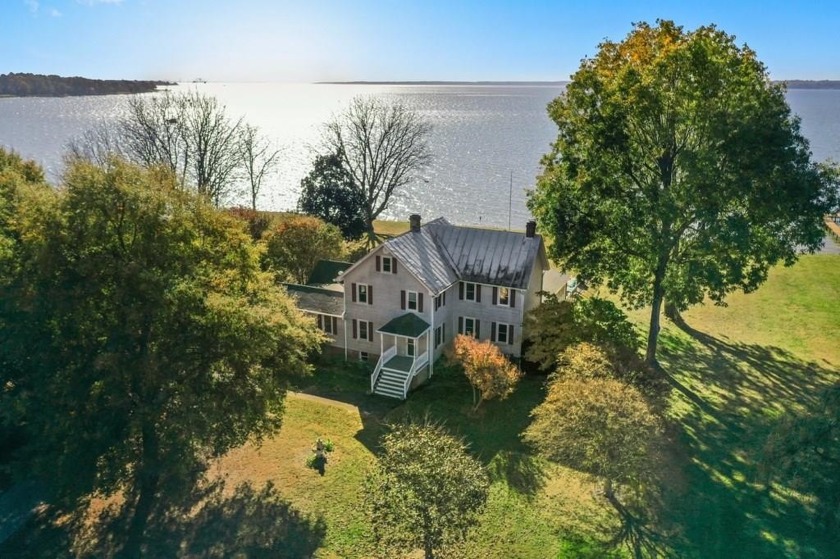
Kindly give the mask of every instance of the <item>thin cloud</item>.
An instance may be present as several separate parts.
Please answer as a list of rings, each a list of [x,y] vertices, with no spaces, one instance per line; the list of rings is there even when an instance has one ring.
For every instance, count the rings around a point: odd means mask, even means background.
[[[58,9],[54,8],[51,8],[49,11],[49,15],[52,17],[61,17],[62,14],[61,13]]]
[[[38,13],[39,7],[39,2],[36,0],[24,0],[24,4],[28,7],[31,13],[36,14]]]
[[[124,0],[76,0],[78,4],[89,6],[94,6],[100,4],[114,4],[112,5],[121,4]]]

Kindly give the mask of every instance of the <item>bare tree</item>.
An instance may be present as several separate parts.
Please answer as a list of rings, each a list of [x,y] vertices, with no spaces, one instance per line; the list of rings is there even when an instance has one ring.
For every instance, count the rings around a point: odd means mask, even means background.
[[[239,145],[241,162],[244,169],[244,175],[248,182],[248,192],[250,196],[252,210],[256,210],[256,202],[264,177],[276,167],[280,153],[280,149],[275,149],[268,139],[260,134],[258,127],[246,124],[241,128]]]
[[[231,119],[216,98],[193,91],[175,93],[168,90],[161,95],[139,95],[130,97],[123,113],[113,130],[101,127],[88,132],[68,145],[69,156],[100,162],[112,153],[144,166],[161,165],[170,168],[176,175],[183,186],[193,188],[219,206],[230,194],[242,163],[240,146],[241,132],[245,125],[241,119]]]
[[[387,208],[395,192],[415,179],[418,172],[431,162],[431,154],[427,141],[431,126],[420,115],[403,104],[370,97],[355,97],[346,109],[325,125],[322,141],[325,153],[341,153],[343,166],[352,178],[354,187],[363,195],[365,201],[364,218],[368,239],[374,241],[373,221]]]

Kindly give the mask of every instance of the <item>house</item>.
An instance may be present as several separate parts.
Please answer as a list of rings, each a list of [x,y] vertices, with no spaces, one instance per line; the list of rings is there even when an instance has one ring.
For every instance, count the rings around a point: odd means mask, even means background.
[[[305,286],[286,286],[298,299],[299,308],[315,315],[319,325],[330,338],[330,345],[344,352],[346,358],[376,363],[371,379],[371,391],[383,395],[405,398],[409,389],[433,376],[435,362],[458,332],[496,343],[505,354],[517,359],[522,353],[522,329],[525,313],[540,303],[544,274],[549,268],[542,237],[536,234],[536,223],[528,222],[525,233],[454,226],[441,217],[421,226],[421,216],[411,215],[409,231],[382,244],[353,265],[325,264],[319,276]]]

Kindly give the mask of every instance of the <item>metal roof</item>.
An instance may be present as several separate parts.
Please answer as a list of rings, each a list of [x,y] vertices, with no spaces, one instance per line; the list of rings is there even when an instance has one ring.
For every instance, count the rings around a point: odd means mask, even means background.
[[[387,242],[389,249],[428,287],[436,294],[458,280],[508,287],[516,289],[527,289],[535,260],[544,256],[541,252],[542,238],[538,235],[527,238],[526,233],[454,226],[443,218],[439,218],[422,226],[419,231],[410,231]]]
[[[337,316],[343,316],[344,310],[344,293],[340,290],[330,289],[311,286],[292,284],[283,284],[289,294],[297,300],[297,305],[301,310]]]

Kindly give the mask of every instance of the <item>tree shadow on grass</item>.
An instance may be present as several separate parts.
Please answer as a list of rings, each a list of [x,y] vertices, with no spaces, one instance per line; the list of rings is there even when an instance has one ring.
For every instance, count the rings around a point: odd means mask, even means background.
[[[223,481],[196,490],[188,500],[172,503],[161,497],[144,535],[143,557],[188,557],[197,559],[275,557],[310,558],[321,545],[326,533],[326,525],[323,519],[303,515],[284,500],[270,482],[258,489],[247,483],[237,486],[230,495],[225,493]],[[66,515],[51,507],[32,521],[14,541],[6,542],[1,551],[3,557],[25,558],[34,557],[76,557],[85,558],[120,557],[131,512],[119,504],[111,504],[92,517],[82,510]]]
[[[740,557],[823,557],[836,545],[835,537],[812,527],[807,504],[784,491],[780,492],[763,484],[758,471],[764,441],[779,416],[815,405],[818,391],[838,379],[838,370],[802,360],[782,348],[740,343],[702,333],[683,323],[681,328],[687,336],[672,330],[663,330],[659,355],[661,366],[676,391],[673,410],[680,427],[679,439],[687,448],[683,467],[689,479],[689,488],[684,492],[668,492],[667,510],[674,514],[692,548],[702,557],[723,557],[736,548]]]

